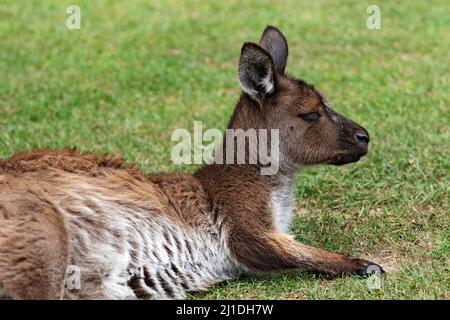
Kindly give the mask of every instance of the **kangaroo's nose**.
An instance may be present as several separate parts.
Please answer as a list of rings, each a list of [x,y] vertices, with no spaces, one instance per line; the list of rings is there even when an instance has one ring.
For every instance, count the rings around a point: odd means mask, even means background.
[[[368,135],[366,133],[362,132],[357,132],[359,133],[356,133],[354,137],[355,137],[355,139],[365,144],[368,144],[370,140]]]

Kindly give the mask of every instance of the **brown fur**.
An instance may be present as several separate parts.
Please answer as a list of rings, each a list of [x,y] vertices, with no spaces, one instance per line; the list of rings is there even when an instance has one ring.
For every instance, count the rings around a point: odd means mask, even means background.
[[[57,299],[62,297],[64,280],[68,256],[68,241],[64,219],[48,194],[43,190],[28,183],[14,180],[2,180],[0,174],[0,196],[3,215],[0,219],[0,280],[9,296],[21,299],[39,298],[48,299]]]

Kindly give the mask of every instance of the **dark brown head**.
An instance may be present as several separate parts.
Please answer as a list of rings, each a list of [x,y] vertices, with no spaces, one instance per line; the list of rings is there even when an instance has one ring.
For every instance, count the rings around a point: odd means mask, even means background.
[[[330,108],[322,95],[312,86],[303,81],[287,76],[284,72],[288,56],[288,46],[285,37],[277,28],[269,26],[265,30],[259,44],[245,43],[242,48],[239,66],[238,75],[244,94],[243,99],[248,101],[249,106],[260,110],[262,122],[261,127],[268,129],[279,129],[280,147],[280,164],[285,166],[298,167],[302,165],[329,164],[340,165],[357,161],[368,152],[369,134],[363,127],[339,114]]]

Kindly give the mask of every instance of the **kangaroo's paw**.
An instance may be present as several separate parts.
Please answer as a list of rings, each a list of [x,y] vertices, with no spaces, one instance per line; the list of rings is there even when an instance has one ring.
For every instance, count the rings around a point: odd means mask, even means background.
[[[345,275],[356,275],[362,277],[367,277],[375,273],[379,273],[380,274],[385,273],[385,272],[382,266],[381,266],[376,263],[363,259],[352,259],[351,261],[353,265],[352,269],[345,273]]]

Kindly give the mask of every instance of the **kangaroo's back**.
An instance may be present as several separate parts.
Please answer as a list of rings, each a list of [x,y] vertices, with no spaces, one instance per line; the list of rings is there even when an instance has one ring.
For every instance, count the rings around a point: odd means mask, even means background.
[[[64,282],[68,260],[69,236],[65,219],[60,213],[58,206],[47,192],[31,181],[20,179],[0,173],[0,296],[4,296],[19,299],[31,299],[35,298],[48,299],[55,299],[62,298],[64,293]]]

